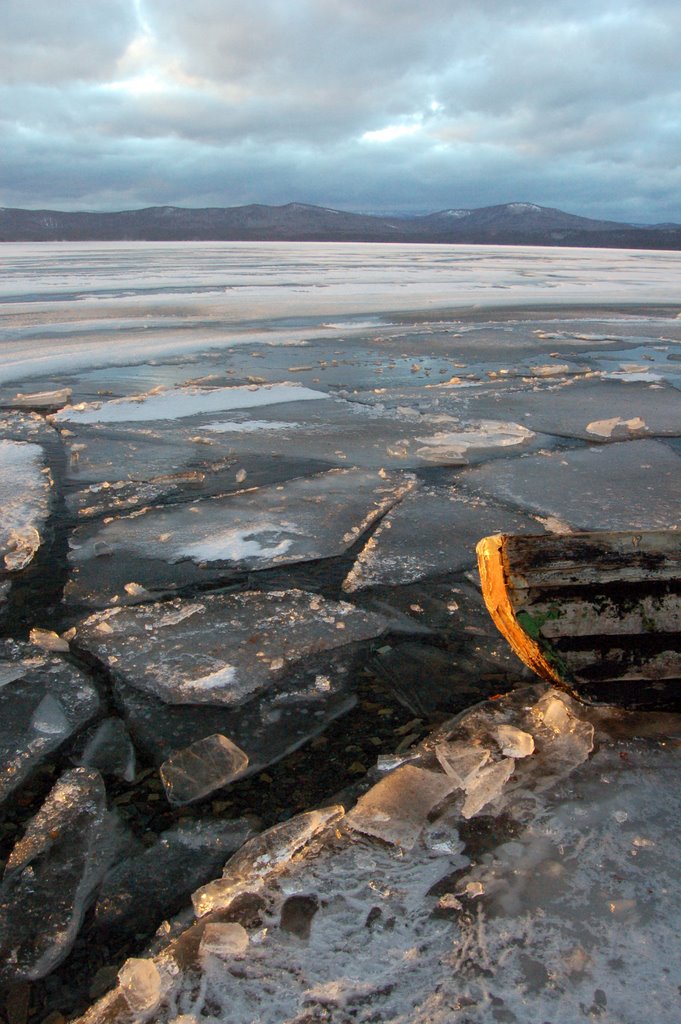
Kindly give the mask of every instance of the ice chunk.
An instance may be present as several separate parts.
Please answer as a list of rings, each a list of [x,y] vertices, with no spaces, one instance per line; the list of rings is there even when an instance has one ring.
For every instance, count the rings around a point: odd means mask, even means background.
[[[253,591],[221,595],[206,595],[199,601],[180,600],[123,609],[117,608],[90,616],[78,628],[78,639],[119,675],[170,703],[238,705],[293,673],[297,678],[296,687],[311,676],[312,660],[329,651],[342,656],[343,648],[352,656],[352,644],[379,636],[388,626],[385,617],[361,610],[346,602],[335,602],[298,590],[265,592]]]
[[[16,393],[11,400],[11,405],[16,408],[40,411],[56,411],[70,400],[72,393],[72,388],[66,387],[49,391],[26,393]]]
[[[429,812],[456,788],[456,784],[447,774],[440,774],[410,765],[403,765],[376,784],[368,793],[361,797],[357,804],[346,816],[346,822],[351,829],[379,838],[404,849],[411,849],[417,841],[425,824]]]
[[[481,768],[490,761],[490,752],[483,747],[463,742],[439,742],[434,749],[438,760],[446,774],[461,788],[465,787],[469,778],[476,775]]]
[[[0,440],[0,556],[6,570],[12,572],[20,570],[30,563],[41,543],[41,533],[49,511],[50,491],[50,479],[43,471],[45,467],[43,451],[39,445],[22,441]]]
[[[467,819],[474,817],[481,810],[501,795],[507,781],[513,773],[515,766],[514,758],[504,758],[503,760],[481,769],[474,774],[468,777],[465,783],[465,799],[461,811],[462,816]]]
[[[204,957],[209,955],[227,959],[244,954],[247,950],[249,945],[249,935],[245,928],[239,923],[210,923],[205,926],[199,949],[200,956]]]
[[[507,423],[490,420],[472,424],[456,431],[441,431],[429,437],[420,438],[422,445],[417,451],[417,455],[425,461],[440,464],[465,464],[467,460],[467,453],[472,450],[523,445],[534,437],[534,433],[518,423]]]
[[[78,762],[82,765],[97,769],[105,775],[112,775],[131,782],[135,777],[136,757],[135,750],[127,730],[122,720],[118,718],[107,718],[99,724],[87,741]]]
[[[31,646],[5,641],[0,644],[0,803],[28,778],[30,774],[46,757],[83,728],[98,712],[100,704],[96,688],[84,674],[58,657],[38,652]]]
[[[554,691],[549,691],[532,707],[531,712],[535,725],[535,741],[542,754],[542,760],[546,767],[545,784],[549,784],[554,777],[570,771],[585,761],[593,749],[594,743],[594,727],[592,723],[579,717],[568,705],[569,698]]]
[[[612,418],[595,421],[588,424],[586,428],[588,433],[604,439],[622,440],[650,433],[644,420],[639,417],[634,417],[626,420],[620,417],[612,417]]]
[[[48,974],[70,951],[89,901],[108,866],[114,843],[113,823],[106,809],[106,796],[101,777],[89,769],[78,768],[66,772],[53,788],[40,811],[29,823],[24,837],[10,853],[0,893],[0,959],[4,966],[0,971],[5,980],[35,980]]]
[[[504,755],[513,758],[522,758],[531,755],[535,748],[534,738],[531,734],[512,725],[502,724],[496,728],[494,734]]]
[[[238,893],[256,888],[261,884],[263,877],[281,870],[317,836],[342,818],[345,810],[340,804],[321,809],[300,814],[289,820],[274,826],[249,841],[225,865],[223,877],[199,889],[192,898],[196,913],[200,917],[212,911],[227,907]]]
[[[414,480],[397,474],[386,474],[350,468],[298,479],[276,487],[265,487],[225,497],[203,500],[195,505],[156,509],[126,518],[115,518],[103,524],[82,526],[72,534],[70,560],[75,569],[67,591],[70,599],[91,603],[109,603],[113,596],[126,603],[140,599],[125,593],[124,584],[133,578],[146,589],[162,588],[168,574],[164,564],[172,563],[175,585],[224,576],[226,570],[262,569],[273,566],[342,555],[374,521],[414,487]],[[117,558],[104,579],[96,559],[100,545]]]
[[[50,630],[38,628],[32,628],[29,635],[30,642],[46,651],[61,652],[69,652],[69,643],[55,632]]]
[[[257,407],[290,402],[329,400],[329,396],[324,392],[289,383],[279,383],[260,386],[241,386],[207,389],[186,386],[92,405],[71,406],[60,411],[55,417],[55,422],[108,423],[154,421],[179,418],[223,411]]]
[[[160,773],[170,803],[182,805],[200,799],[230,782],[244,770],[248,764],[248,755],[226,737],[219,734],[215,734],[197,741],[187,748],[178,751],[161,766]]]
[[[62,705],[58,699],[49,692],[42,700],[34,712],[31,721],[31,727],[39,733],[56,736],[63,736],[71,731]]]
[[[163,989],[161,975],[153,960],[138,958],[128,958],[118,973],[119,986],[131,1011],[136,1014],[150,1014],[158,1007],[163,997]]]

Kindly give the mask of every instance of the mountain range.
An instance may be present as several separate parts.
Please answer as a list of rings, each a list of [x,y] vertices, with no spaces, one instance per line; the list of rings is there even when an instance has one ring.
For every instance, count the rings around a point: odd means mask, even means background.
[[[398,217],[357,214],[301,203],[272,206],[256,204],[238,207],[188,208],[165,206],[117,212],[76,212],[0,208],[0,241],[323,241],[512,244],[681,250],[681,224],[642,225],[586,218],[526,202],[513,203],[472,209],[449,209],[426,215]]]

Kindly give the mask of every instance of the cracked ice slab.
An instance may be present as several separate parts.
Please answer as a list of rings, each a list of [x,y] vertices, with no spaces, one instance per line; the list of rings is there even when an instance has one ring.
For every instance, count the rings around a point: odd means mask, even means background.
[[[499,532],[530,532],[539,530],[537,521],[519,513],[514,513],[489,500],[467,495],[450,487],[422,487],[407,495],[401,503],[388,513],[366,544],[343,584],[343,590],[349,593],[376,585],[396,586],[473,567],[475,562],[475,546],[481,537]]]
[[[97,690],[86,676],[67,662],[49,653],[37,653],[36,648],[7,640],[0,647],[0,804],[25,781],[36,767],[74,735],[81,731],[96,714],[100,706]]]
[[[111,609],[92,616],[79,626],[76,642],[98,657],[114,674],[117,701],[125,708],[126,721],[138,747],[157,765],[209,736],[220,733],[242,749],[248,757],[248,775],[272,763],[316,735],[356,704],[353,670],[367,642],[383,634],[389,623],[383,616],[296,590],[281,592],[251,592],[207,595],[198,600],[172,600],[156,605]]]
[[[194,387],[182,387],[143,394],[123,399],[114,399],[108,402],[68,406],[58,412],[54,418],[56,422],[95,423],[114,423],[171,420],[204,414],[259,407],[275,404],[315,400],[329,400],[326,393],[291,383],[278,383],[266,385],[251,385],[209,389]]]
[[[556,517],[574,528],[582,530],[615,530],[672,528],[678,525],[681,496],[681,459],[664,443],[651,440],[636,440],[583,449],[545,453],[463,471],[457,480],[462,489],[491,496],[532,512]]]
[[[401,474],[358,469],[338,470],[228,496],[205,500],[189,506],[146,510],[141,514],[113,519],[100,525],[84,525],[72,533],[70,559],[73,569],[67,592],[69,600],[97,606],[119,601],[126,604],[139,599],[139,594],[124,586],[132,581],[152,591],[225,576],[225,571],[244,571],[338,556],[354,543],[368,527],[413,488],[414,480]]]
[[[604,439],[588,428],[590,423],[612,419],[627,421],[639,418],[642,422],[636,433],[657,436],[678,436],[681,432],[681,393],[676,388],[668,386],[651,387],[642,383],[620,383],[598,377],[587,381],[560,386],[548,386],[505,391],[502,403],[497,396],[486,393],[470,397],[467,402],[467,411],[471,416],[495,415],[501,407],[506,415],[516,418],[526,426],[546,434],[573,437],[591,441]]]
[[[50,503],[50,481],[45,469],[43,450],[40,446],[29,442],[6,440],[0,440],[0,565],[3,570],[11,572],[23,569],[31,562],[42,542],[42,533],[48,516]]]
[[[126,608],[114,608],[92,615],[78,626],[78,643],[102,660],[110,669],[130,683],[172,704],[238,705],[285,680],[317,656],[381,635],[389,622],[379,614],[364,611],[346,602],[336,602],[299,590],[206,595],[196,600],[178,600]],[[320,696],[333,685],[330,680],[318,683]]]
[[[225,866],[222,878],[201,888],[193,898],[199,919],[147,961],[147,973],[158,978],[154,1020],[168,1024],[182,1007],[239,1024],[339,1017],[423,1024],[487,1024],[491,1020],[569,1020],[603,1016],[631,1024],[649,1017],[660,1024],[677,1024],[680,969],[658,950],[674,948],[681,921],[681,900],[676,879],[676,823],[681,803],[678,785],[680,717],[583,706],[549,687],[536,685],[478,707],[445,724],[414,753],[407,774],[411,786],[400,786],[406,768],[398,768],[370,790],[349,816],[379,823],[376,836],[357,831],[337,807],[298,816],[248,842]],[[128,1019],[131,991],[121,986],[91,1008],[82,1024],[122,1023]],[[241,925],[237,971],[231,958],[201,955],[224,919]],[[293,897],[304,893],[311,914],[304,943],[289,927],[287,912]],[[388,829],[408,828],[408,846],[394,830],[381,836],[381,823]],[[510,739],[516,762],[504,755]]]

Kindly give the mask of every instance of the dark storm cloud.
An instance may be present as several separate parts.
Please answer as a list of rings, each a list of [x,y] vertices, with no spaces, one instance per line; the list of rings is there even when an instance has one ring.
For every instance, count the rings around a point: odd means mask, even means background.
[[[0,128],[3,140],[1,203],[8,205],[108,208],[159,203],[202,205],[301,200],[361,210],[423,210],[527,199],[581,213],[639,220],[679,219],[679,166],[681,9],[667,0],[518,2],[491,0],[287,0],[106,0],[45,2],[6,0],[0,7]]]

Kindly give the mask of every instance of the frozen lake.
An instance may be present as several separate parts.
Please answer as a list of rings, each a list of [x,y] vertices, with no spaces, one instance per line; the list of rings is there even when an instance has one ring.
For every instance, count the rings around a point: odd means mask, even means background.
[[[681,254],[674,252],[368,244],[92,243],[2,245],[0,253],[0,739],[1,857],[12,860],[0,894],[0,953],[12,951],[9,979],[36,982],[43,1013],[83,1009],[102,948],[139,952],[161,921],[190,905],[191,891],[210,881],[245,836],[345,793],[351,804],[380,756],[385,771],[446,716],[529,682],[529,674],[499,638],[482,604],[473,558],[476,541],[488,533],[678,528],[681,493]],[[26,852],[15,840],[31,819],[32,835],[91,836],[58,862],[70,864],[63,899],[51,906],[49,854],[43,890],[17,882]],[[460,846],[438,839],[438,862],[413,839],[433,878],[453,869]],[[537,1014],[553,1000],[543,968],[533,974]],[[152,891],[144,917],[129,894]],[[470,862],[486,878],[485,843]],[[520,866],[529,878],[534,847]],[[499,913],[480,899],[477,914]],[[438,774],[432,792],[450,792]],[[285,1013],[299,1011],[293,991]],[[437,931],[438,950],[451,940]]]

